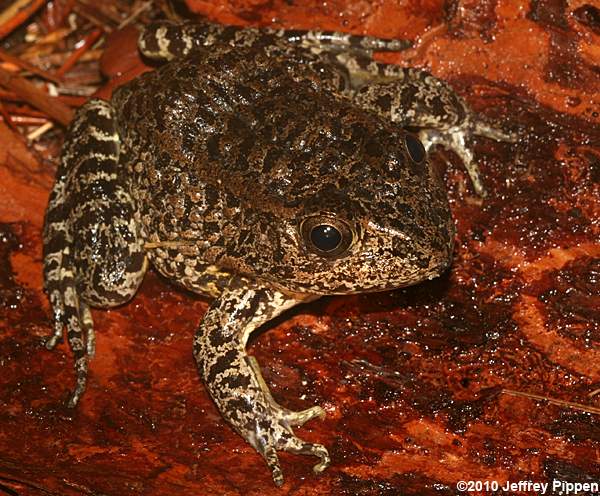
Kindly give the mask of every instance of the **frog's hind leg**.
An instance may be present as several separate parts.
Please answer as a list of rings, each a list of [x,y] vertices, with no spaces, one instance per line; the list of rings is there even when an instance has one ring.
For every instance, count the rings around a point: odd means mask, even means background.
[[[191,52],[205,50],[216,44],[238,47],[258,46],[268,48],[278,47],[280,51],[286,52],[286,47],[305,48],[314,53],[348,51],[357,52],[369,57],[374,51],[402,51],[412,46],[412,42],[408,40],[385,39],[331,31],[311,31],[301,30],[241,28],[236,26],[226,26],[208,22],[190,23],[178,23],[170,21],[158,21],[147,26],[137,42],[142,55],[154,60],[165,61],[186,56]]]
[[[65,326],[68,341],[75,358],[76,386],[69,401],[69,406],[74,406],[85,389],[89,356],[93,356],[95,340],[90,306],[107,307],[122,304],[131,298],[141,282],[146,266],[143,244],[137,231],[133,204],[119,171],[119,142],[112,108],[108,102],[92,100],[79,109],[64,145],[61,161],[47,211],[44,232],[44,262],[45,284],[54,313],[54,332],[45,345],[51,349],[61,338]]]
[[[427,150],[438,144],[448,147],[459,155],[472,180],[475,189],[480,195],[485,193],[478,168],[474,160],[472,141],[473,136],[482,136],[499,141],[516,142],[516,134],[502,130],[486,122],[472,112],[462,98],[457,95],[447,83],[422,70],[402,67],[380,63],[364,57],[357,57],[346,54],[338,54],[335,58],[348,72],[350,80],[350,88],[347,93],[357,105],[377,113],[405,127],[413,127],[418,129],[419,136]]]

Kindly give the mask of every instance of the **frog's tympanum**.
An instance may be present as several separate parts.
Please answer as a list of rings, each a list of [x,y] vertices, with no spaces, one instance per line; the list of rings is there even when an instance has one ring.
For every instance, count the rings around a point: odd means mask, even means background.
[[[139,287],[149,263],[164,276],[188,289],[215,299],[196,330],[193,353],[201,376],[220,413],[265,459],[278,486],[284,482],[276,451],[318,456],[314,471],[321,472],[331,463],[326,447],[298,439],[292,429],[325,413],[318,405],[296,413],[274,402],[256,361],[244,351],[251,332],[295,305],[327,295],[385,291],[439,276],[451,264],[454,230],[445,190],[427,160],[426,151],[433,143],[448,146],[461,156],[479,193],[482,188],[468,143],[473,134],[507,141],[513,137],[479,121],[449,86],[426,72],[378,63],[369,58],[373,50],[401,50],[402,42],[332,33],[243,29],[206,24],[173,24],[165,22],[151,26],[140,38],[139,47],[146,57],[169,62],[117,90],[110,101],[91,100],[79,110],[67,136],[47,211],[44,234],[45,285],[52,304],[55,326],[48,348],[61,339],[64,328],[75,359],[77,383],[68,404],[74,406],[84,391],[89,359],[94,353],[94,332],[90,307],[109,308],[128,302]]]

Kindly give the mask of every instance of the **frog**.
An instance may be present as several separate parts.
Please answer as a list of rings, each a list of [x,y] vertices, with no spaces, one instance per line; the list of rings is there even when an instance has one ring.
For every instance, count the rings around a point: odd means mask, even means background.
[[[177,285],[211,299],[210,307],[199,320],[192,351],[204,386],[224,419],[263,457],[277,486],[284,482],[278,451],[317,457],[314,473],[321,473],[332,463],[326,446],[298,438],[293,429],[326,414],[321,405],[294,412],[274,400],[256,359],[245,351],[250,335],[292,307],[326,296],[389,291],[441,276],[451,265],[455,231],[445,186],[429,159],[430,148],[441,144],[454,150],[464,162],[476,192],[484,193],[471,145],[474,136],[514,142],[515,136],[474,113],[449,84],[420,69],[395,66],[374,61],[373,52],[407,48],[407,42],[330,32],[228,27],[207,21],[191,22],[157,21],[144,29],[137,43],[142,54],[159,66],[117,89],[109,100],[91,99],[79,109],[67,133],[46,213],[43,233],[45,286],[52,308],[54,328],[45,345],[50,350],[66,335],[74,360],[76,383],[67,404],[75,408],[86,387],[89,363],[95,352],[95,333],[91,309],[109,309],[131,301],[150,267]]]

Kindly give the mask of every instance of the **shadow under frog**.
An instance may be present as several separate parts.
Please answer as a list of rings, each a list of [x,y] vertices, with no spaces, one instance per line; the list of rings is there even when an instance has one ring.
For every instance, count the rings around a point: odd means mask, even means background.
[[[44,232],[44,282],[53,308],[55,329],[47,344],[50,349],[62,338],[64,329],[75,359],[77,383],[68,404],[74,407],[85,389],[89,358],[94,354],[94,328],[89,307],[107,308],[126,303],[136,292],[149,265],[185,288],[215,298],[196,331],[193,351],[203,382],[222,415],[265,459],[278,486],[284,482],[276,451],[318,456],[317,474],[331,463],[326,447],[298,439],[292,429],[325,412],[317,406],[296,413],[274,402],[255,360],[245,353],[246,342],[253,331],[291,307],[327,295],[391,290],[438,276],[451,264],[454,229],[445,189],[427,161],[426,148],[439,143],[450,147],[461,156],[479,193],[483,190],[468,142],[473,133],[504,141],[514,138],[478,120],[448,85],[423,71],[376,63],[370,57],[372,50],[401,49],[401,42],[331,33],[242,29],[211,24],[175,24],[164,22],[150,26],[139,40],[142,54],[168,63],[118,89],[110,101],[92,100],[80,108],[67,135],[47,211]],[[403,127],[418,127],[420,140]]]

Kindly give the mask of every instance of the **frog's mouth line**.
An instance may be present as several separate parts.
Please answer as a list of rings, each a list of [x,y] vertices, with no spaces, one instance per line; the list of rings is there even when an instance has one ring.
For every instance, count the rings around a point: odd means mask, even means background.
[[[143,245],[146,250],[158,248],[177,248],[188,247],[196,245],[198,242],[190,240],[189,241],[179,240],[175,240],[173,241],[169,241],[147,242]]]

